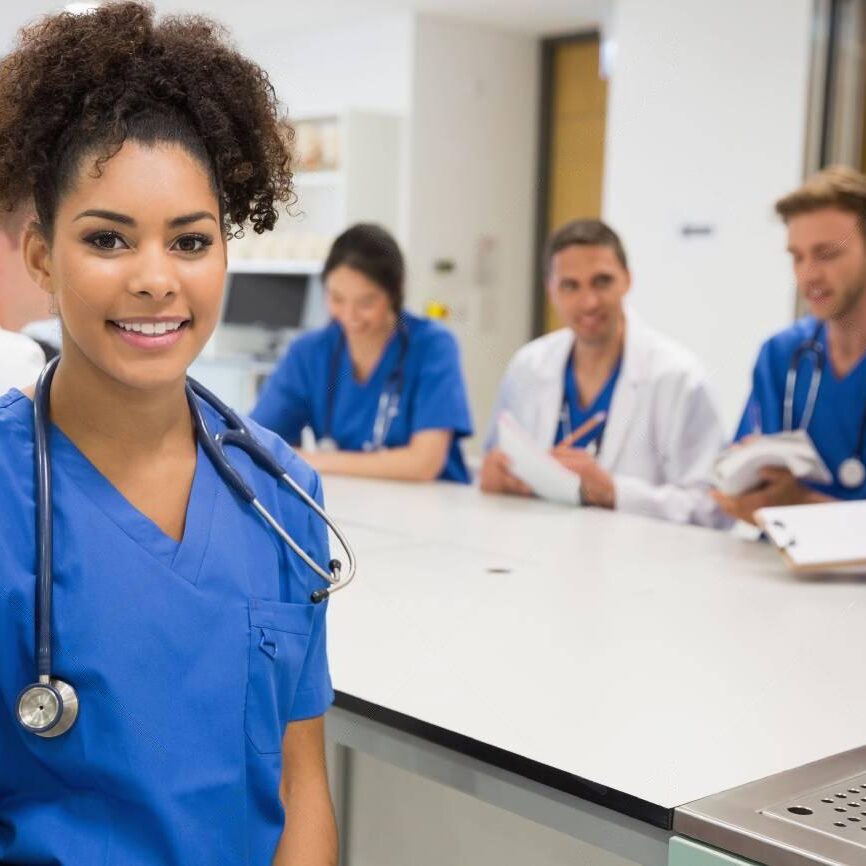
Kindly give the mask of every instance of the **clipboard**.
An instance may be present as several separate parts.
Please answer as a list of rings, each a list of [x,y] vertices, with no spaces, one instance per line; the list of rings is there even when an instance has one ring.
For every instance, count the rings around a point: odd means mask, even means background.
[[[755,520],[779,551],[790,569],[801,574],[832,570],[842,570],[866,575],[866,501],[842,501],[805,505],[761,508],[755,512]]]

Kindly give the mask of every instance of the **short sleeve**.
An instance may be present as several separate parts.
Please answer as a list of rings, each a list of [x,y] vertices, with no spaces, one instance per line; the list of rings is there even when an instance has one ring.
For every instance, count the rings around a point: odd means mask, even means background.
[[[760,428],[760,404],[755,395],[753,390],[749,396],[743,410],[734,438],[734,442],[739,441],[750,435],[759,432]]]
[[[432,429],[452,430],[456,437],[471,436],[473,431],[470,412],[456,339],[442,328],[426,339],[418,370],[416,391],[413,398],[410,428],[412,433]]]
[[[329,601],[325,600],[315,605],[311,636],[300,674],[289,718],[293,722],[323,715],[334,699],[327,654],[326,627],[326,615]],[[326,526],[318,515],[309,509],[307,532],[308,545],[303,546],[312,560],[323,567],[330,561],[330,556]],[[303,567],[302,572],[305,576],[304,597],[308,598],[313,591],[325,586],[326,582],[307,567]],[[324,508],[321,482],[318,475],[313,475],[314,483],[310,492],[315,501]]]
[[[747,436],[754,434],[778,432],[779,428],[775,417],[778,413],[773,403],[772,368],[769,342],[762,347],[755,364],[752,377],[752,388],[747,400],[733,441],[739,441]]]
[[[298,348],[292,343],[271,376],[265,384],[251,417],[260,424],[278,434],[287,442],[295,445],[299,443],[302,429],[312,423],[310,395]]]

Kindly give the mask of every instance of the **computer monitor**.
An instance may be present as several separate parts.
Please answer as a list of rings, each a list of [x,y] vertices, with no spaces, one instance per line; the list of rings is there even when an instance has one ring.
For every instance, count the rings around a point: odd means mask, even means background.
[[[231,273],[228,281],[227,294],[223,315],[223,324],[254,326],[273,331],[301,328],[309,283],[309,274],[239,273]]]

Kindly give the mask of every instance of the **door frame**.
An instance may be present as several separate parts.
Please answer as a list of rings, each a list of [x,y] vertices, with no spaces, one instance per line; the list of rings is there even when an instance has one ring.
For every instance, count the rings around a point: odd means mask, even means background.
[[[545,38],[541,42],[540,108],[539,112],[535,235],[534,254],[532,325],[532,338],[537,337],[544,333],[546,288],[543,277],[543,255],[548,233],[547,220],[550,201],[549,187],[551,176],[552,111],[554,98],[553,89],[553,78],[555,51],[561,44],[597,41],[601,44],[602,34],[598,28],[591,28],[586,30]]]

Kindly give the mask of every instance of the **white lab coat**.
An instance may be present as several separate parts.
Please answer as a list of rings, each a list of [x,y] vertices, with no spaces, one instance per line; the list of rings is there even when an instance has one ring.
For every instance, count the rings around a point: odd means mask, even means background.
[[[631,311],[627,316],[622,364],[612,398],[597,462],[614,477],[616,509],[677,522],[721,527],[729,524],[708,494],[711,463],[726,444],[727,438],[699,361],[691,353],[642,323]],[[495,445],[496,420],[502,410],[508,410],[542,448],[551,448],[557,431],[564,397],[564,370],[574,344],[574,332],[566,328],[541,337],[521,348],[511,360],[501,385],[487,447]]]
[[[0,396],[13,387],[22,388],[35,383],[45,363],[45,356],[39,345],[29,337],[0,328]]]

